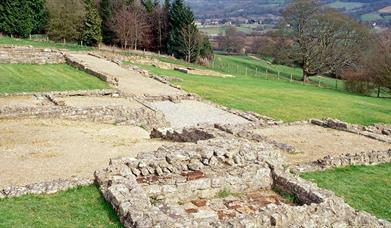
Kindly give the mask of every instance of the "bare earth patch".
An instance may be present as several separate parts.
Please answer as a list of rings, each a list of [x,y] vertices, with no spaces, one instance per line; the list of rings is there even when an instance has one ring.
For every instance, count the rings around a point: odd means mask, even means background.
[[[43,105],[44,100],[40,100],[36,98],[33,96],[6,96],[4,97],[0,97],[0,107],[4,107],[7,106],[12,107],[17,106],[34,107]]]
[[[62,178],[68,178],[72,176],[93,177],[94,171],[105,167],[110,159],[125,156],[136,156],[139,152],[152,151],[156,149],[164,143],[157,140],[150,140],[148,132],[139,127],[119,126],[104,124],[95,124],[75,121],[26,119],[24,120],[0,120],[0,188],[11,185],[22,185]]]
[[[311,125],[294,125],[290,126],[283,126],[261,129],[257,129],[255,133],[263,135],[275,141],[293,146],[297,151],[297,153],[291,154],[284,152],[282,153],[287,159],[288,164],[295,164],[311,162],[329,155],[334,156],[349,153],[357,153],[365,151],[380,150],[385,150],[391,148],[390,144],[385,143],[362,136],[342,131]]]

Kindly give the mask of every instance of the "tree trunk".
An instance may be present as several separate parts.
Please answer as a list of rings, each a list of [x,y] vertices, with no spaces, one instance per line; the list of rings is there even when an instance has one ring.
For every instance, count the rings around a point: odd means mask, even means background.
[[[380,88],[381,90],[380,86],[378,86],[377,97],[378,98],[380,98]]]
[[[309,74],[308,69],[304,68],[303,69],[303,76],[302,81],[304,82],[308,82],[309,81],[308,78]]]

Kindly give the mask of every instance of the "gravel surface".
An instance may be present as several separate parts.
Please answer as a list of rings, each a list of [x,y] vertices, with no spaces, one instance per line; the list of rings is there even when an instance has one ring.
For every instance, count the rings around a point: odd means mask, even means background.
[[[161,83],[153,79],[149,78],[143,76],[138,72],[125,69],[112,62],[99,58],[86,54],[70,54],[73,60],[83,63],[93,70],[113,76],[117,77],[119,80],[119,89],[124,92],[133,94],[137,96],[149,95],[153,96],[172,95],[176,95],[183,94],[183,92],[170,86],[166,84]]]
[[[149,104],[153,107],[161,111],[165,114],[166,118],[171,124],[171,128],[179,128],[195,126],[198,124],[216,124],[214,123],[223,124],[236,124],[249,123],[246,119],[217,108],[211,105],[204,103],[196,101],[187,101],[185,100],[180,103],[175,103],[168,101],[156,102]]]
[[[124,98],[102,97],[78,97],[76,96],[72,97],[67,97],[56,99],[64,101],[65,105],[67,106],[83,108],[93,107],[100,106],[120,106],[125,107],[131,109],[137,109],[143,107],[141,104],[133,100],[128,99]]]
[[[391,148],[391,145],[386,143],[355,134],[322,127],[313,125],[303,125],[297,126],[294,125],[290,126],[282,126],[260,129],[258,129],[254,132],[259,134],[264,135],[278,142],[287,144],[292,146],[296,149],[298,153],[290,154],[283,152],[289,164],[297,164],[315,161],[328,155],[335,156],[348,153],[357,153],[365,151],[380,150],[385,150]]]

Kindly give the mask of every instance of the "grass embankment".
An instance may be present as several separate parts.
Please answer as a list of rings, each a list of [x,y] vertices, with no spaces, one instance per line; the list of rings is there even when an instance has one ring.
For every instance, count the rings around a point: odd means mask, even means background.
[[[22,64],[0,64],[0,93],[31,92],[59,91],[74,90],[103,89],[109,86],[103,81],[82,71],[76,69],[70,66],[63,64],[38,65]]]
[[[116,214],[109,204],[104,200],[96,186],[92,185],[50,195],[26,196],[15,198],[0,200],[0,227],[122,227]]]
[[[235,78],[225,78],[194,75],[190,75],[171,70],[165,70],[149,66],[141,66],[158,75],[175,76],[184,80],[176,83],[187,91],[196,93],[210,100],[226,106],[247,111],[252,111],[286,121],[291,121],[302,120],[312,118],[321,118],[328,117],[337,118],[348,122],[367,125],[380,122],[385,123],[391,123],[391,100],[362,96],[330,89],[321,88],[311,85],[304,85],[286,80],[268,80],[263,77],[246,76],[237,74]]]
[[[339,168],[322,172],[305,173],[301,175],[304,179],[310,180],[318,184],[319,187],[328,189],[334,192],[339,196],[345,199],[346,202],[354,208],[359,210],[363,210],[373,214],[379,218],[385,219],[391,222],[391,163],[375,166],[355,166],[344,168]]]
[[[47,48],[66,49],[72,51],[87,51],[92,50],[92,48],[87,46],[81,46],[77,44],[69,43],[64,44],[62,43],[56,43],[51,41],[47,42],[43,41],[37,41],[26,39],[18,39],[5,36],[0,36],[0,45],[12,45],[25,46],[30,45],[34,47],[41,48]]]

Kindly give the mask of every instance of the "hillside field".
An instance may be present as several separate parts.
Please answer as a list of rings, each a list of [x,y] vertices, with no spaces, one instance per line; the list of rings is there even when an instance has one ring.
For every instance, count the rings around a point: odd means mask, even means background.
[[[318,83],[304,85],[301,83],[284,78],[282,72],[278,80],[276,74],[270,74],[267,78],[264,73],[259,73],[259,76],[250,75],[249,70],[256,67],[250,63],[254,61],[258,63],[259,68],[269,64],[262,61],[239,57],[234,57],[216,56],[215,70],[228,73],[227,68],[221,68],[217,67],[219,60],[222,64],[230,61],[238,63],[239,67],[233,67],[229,72],[236,77],[230,78],[212,77],[196,75],[190,75],[171,70],[166,70],[144,65],[142,67],[158,75],[174,76],[184,80],[176,83],[187,91],[196,93],[210,100],[229,107],[247,111],[252,111],[286,121],[292,121],[303,120],[313,118],[324,118],[328,117],[335,118],[348,122],[367,125],[380,122],[385,123],[391,123],[391,99],[370,97],[354,94],[341,90],[317,87]],[[288,74],[292,73],[295,77],[299,77],[300,69],[277,65],[267,69],[281,70]],[[181,63],[181,61],[164,59],[172,63]],[[248,70],[248,75],[246,76],[243,70],[247,66]],[[232,73],[237,69],[239,73]],[[343,85],[338,82],[340,87]],[[186,67],[190,64],[184,64]],[[332,84],[328,80],[327,83]]]

